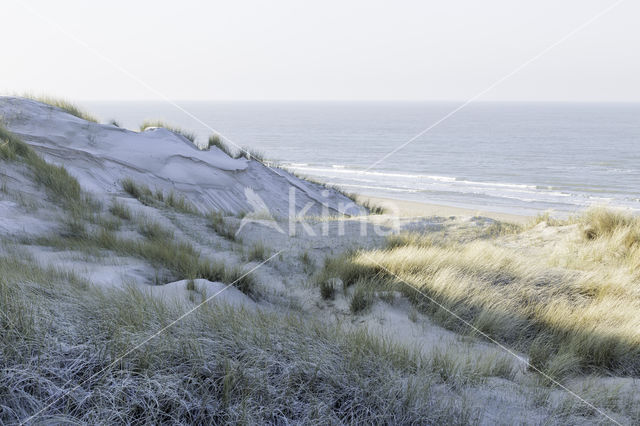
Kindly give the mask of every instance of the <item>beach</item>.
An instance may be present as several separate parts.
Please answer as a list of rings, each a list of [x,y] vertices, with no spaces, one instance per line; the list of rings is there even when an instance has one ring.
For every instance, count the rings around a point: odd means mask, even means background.
[[[467,208],[458,207],[404,200],[380,197],[374,197],[359,194],[358,198],[373,205],[385,208],[386,213],[403,217],[429,217],[433,216],[444,217],[472,217],[477,216],[486,217],[503,222],[521,224],[526,223],[532,219],[532,216],[512,214]]]

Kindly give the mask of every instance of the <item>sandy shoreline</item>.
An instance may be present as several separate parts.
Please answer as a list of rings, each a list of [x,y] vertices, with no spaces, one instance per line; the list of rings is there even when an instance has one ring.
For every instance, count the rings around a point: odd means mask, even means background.
[[[396,214],[400,216],[441,216],[445,217],[454,216],[480,216],[489,217],[496,220],[513,223],[525,223],[532,218],[529,216],[488,211],[425,203],[387,198],[367,196],[358,194],[358,198],[364,201],[368,201],[375,205],[379,205],[388,209],[392,214]]]

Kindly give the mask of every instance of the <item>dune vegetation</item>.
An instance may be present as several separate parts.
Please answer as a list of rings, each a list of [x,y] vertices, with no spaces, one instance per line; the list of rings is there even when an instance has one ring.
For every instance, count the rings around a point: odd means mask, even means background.
[[[263,261],[269,258],[270,254],[269,248],[261,241],[255,243],[249,248],[247,253],[247,257],[249,261]]]
[[[230,157],[236,159],[243,157],[255,160],[259,162],[266,162],[265,154],[260,151],[251,148],[245,147],[235,147],[236,149],[231,148],[228,144],[224,142],[222,138],[219,135],[215,134],[209,137],[206,149],[210,149],[212,147],[217,147],[223,152]]]
[[[109,212],[113,215],[121,219],[126,220],[131,220],[132,216],[131,210],[123,203],[114,199],[111,204],[109,208]]]
[[[364,207],[368,210],[370,214],[381,215],[381,214],[385,214],[386,210],[385,208],[381,206],[376,204],[369,200],[364,200],[358,203]]]
[[[640,219],[620,212],[596,208],[569,220],[556,220],[545,214],[526,226],[479,220],[444,220],[441,227],[406,227],[423,230],[367,239],[356,233],[346,233],[343,240],[283,239],[268,227],[252,227],[236,237],[241,212],[201,211],[171,185],[144,175],[145,183],[122,174],[112,192],[88,194],[64,167],[50,164],[16,136],[0,126],[0,164],[7,165],[0,190],[3,206],[26,215],[40,228],[32,233],[11,228],[0,240],[0,424],[79,423],[416,424],[528,423],[602,423],[610,414],[626,424],[640,421],[635,379],[640,373],[640,279]],[[207,301],[207,286],[195,281],[201,278],[230,289],[242,300],[236,305]],[[486,343],[490,339],[524,355],[532,368],[493,344]],[[354,230],[369,218],[363,217],[343,221]],[[155,290],[183,290],[175,299]],[[574,389],[579,398],[557,385],[557,380]],[[23,196],[36,201],[33,206],[19,200]],[[455,332],[435,326],[431,320]]]
[[[261,150],[254,149],[247,147],[243,147],[242,150],[245,154],[247,158],[251,160],[255,160],[261,163],[264,163],[268,161],[264,152],[260,151]]]
[[[433,371],[438,366],[422,361],[418,355],[363,332],[347,333],[335,326],[321,326],[297,316],[262,313],[205,305],[176,324],[171,323],[184,312],[184,306],[161,301],[134,287],[116,290],[99,290],[73,275],[53,269],[43,269],[32,258],[0,257],[0,367],[2,374],[0,421],[7,423],[25,422],[48,423],[80,422],[95,423],[282,423],[298,422],[325,423],[381,422],[390,423],[437,423],[464,424],[474,419],[474,411],[463,405],[451,404],[437,397],[437,384],[447,382]],[[477,370],[477,374],[488,374],[505,367],[491,359],[487,371]],[[166,329],[161,338],[151,339],[156,331]]]
[[[330,295],[326,282],[333,276],[340,277],[346,287],[355,286],[351,307],[354,312],[363,311],[374,297],[393,291],[400,291],[418,307],[445,326],[460,332],[481,332],[500,342],[529,354],[531,366],[557,379],[583,371],[606,371],[636,376],[640,373],[640,295],[637,290],[640,277],[640,219],[624,213],[597,208],[568,221],[557,221],[552,224],[567,231],[567,235],[548,244],[534,244],[527,237],[527,231],[519,232],[514,228],[502,238],[488,237],[485,232],[466,242],[460,242],[451,236],[409,233],[390,237],[386,248],[354,252],[344,257],[327,260],[323,271],[317,279],[323,297]]]
[[[46,95],[42,95],[24,94],[23,97],[27,98],[46,104],[50,105],[63,110],[68,113],[79,118],[83,119],[88,121],[97,123],[98,121],[95,117],[80,108],[71,102],[64,99],[54,97]]]
[[[174,191],[170,191],[166,194],[160,188],[153,191],[147,186],[136,182],[130,178],[126,178],[121,181],[122,188],[129,194],[137,199],[144,204],[149,206],[160,205],[164,205],[182,213],[197,214],[199,213],[198,209],[183,196],[178,194]]]
[[[82,191],[79,182],[68,173],[64,167],[50,164],[45,161],[30,147],[10,132],[0,126],[0,159],[11,161],[19,161],[27,165],[33,175],[34,181],[42,185],[51,193],[52,197],[67,213],[63,221],[64,227],[61,235],[41,237],[38,241],[42,245],[67,249],[75,247],[85,250],[92,248],[109,250],[118,253],[142,258],[168,270],[175,279],[190,278],[204,278],[214,281],[233,282],[245,292],[251,293],[253,289],[252,277],[237,268],[228,268],[222,264],[205,260],[189,243],[175,240],[170,231],[166,230],[156,223],[144,218],[138,220],[138,232],[146,238],[142,240],[136,240],[120,238],[114,231],[117,227],[117,222],[111,221],[98,213],[99,205]],[[166,197],[155,196],[147,186],[139,185],[129,179],[123,182],[123,187],[137,198],[145,200],[155,200],[162,199],[166,205],[184,213],[192,213],[196,210],[183,198],[171,193]],[[120,203],[113,203],[109,210],[114,216],[125,219],[131,219],[131,212]]]
[[[185,305],[161,300],[135,285],[112,289],[100,289],[71,271],[43,265],[15,242],[1,240],[0,271],[0,370],[2,377],[0,423],[26,422],[177,423],[265,422],[350,423],[357,421],[400,423],[446,421],[464,425],[476,417],[474,409],[442,399],[436,385],[461,378],[453,373],[446,381],[422,355],[363,331],[351,332],[294,314],[254,312],[205,304],[174,325],[184,312]],[[188,242],[182,241],[156,221],[134,213],[120,201],[113,201],[104,214],[95,202],[89,214],[75,215],[72,210],[86,198],[77,181],[62,168],[45,163],[32,149],[10,133],[1,128],[0,161],[24,162],[35,179],[54,195],[61,196],[63,216],[59,234],[21,240],[20,246],[43,247],[88,254],[106,252],[140,258],[171,274],[160,282],[183,278],[199,278],[232,283],[246,294],[255,295],[254,279],[241,268],[206,259]],[[500,360],[488,359],[481,366],[464,372],[468,380],[481,381],[491,374],[503,374],[504,367]],[[164,198],[130,181],[123,186],[138,199],[149,195],[157,204]],[[249,255],[255,261],[267,257],[267,248],[256,243]],[[126,238],[115,231],[125,223],[129,230]],[[161,338],[153,339],[158,330],[166,330]],[[131,229],[137,229],[138,238],[130,238]]]
[[[200,278],[232,284],[246,294],[255,295],[255,279],[243,269],[238,267],[227,266],[223,262],[207,259],[190,243],[175,237],[174,233],[157,222],[144,216],[136,216],[133,225],[141,238],[123,238],[115,232],[119,225],[113,226],[112,222],[102,216],[93,217],[91,223],[73,215],[65,220],[65,225],[59,235],[42,236],[31,243],[62,250],[75,250],[86,252],[105,250],[119,255],[136,257],[144,260],[155,266],[157,273],[163,282]],[[122,212],[122,206],[118,206],[116,212]]]
[[[214,230],[217,234],[230,241],[241,243],[241,239],[237,235],[238,227],[225,220],[224,214],[220,211],[216,211],[212,210],[207,215],[208,226]]]
[[[8,161],[25,163],[32,174],[33,180],[47,189],[56,203],[60,204],[75,214],[93,210],[91,197],[83,192],[77,180],[71,176],[63,166],[58,166],[48,163],[27,144],[0,125],[0,158]]]
[[[232,152],[231,148],[225,143],[219,135],[215,134],[210,136],[208,140],[207,149],[209,149],[212,147],[216,147],[218,148],[227,155],[232,158],[239,158],[242,152],[236,153]]]
[[[172,280],[201,278],[230,283],[246,294],[256,298],[255,278],[240,266],[212,260],[157,221],[132,210],[121,201],[112,200],[106,207],[90,199],[64,168],[47,163],[26,144],[6,130],[0,129],[0,161],[26,165],[24,171],[49,192],[62,217],[55,233],[16,241],[0,239],[0,371],[2,377],[0,423],[119,423],[211,423],[232,422],[255,423],[343,423],[364,422],[467,424],[478,416],[456,393],[443,400],[440,384],[463,380],[478,383],[493,375],[505,375],[505,363],[492,357],[461,373],[442,374],[447,363],[434,364],[419,353],[362,330],[350,332],[294,312],[256,312],[205,304],[173,326],[185,311],[184,304],[159,299],[133,283],[120,288],[100,288],[69,269],[41,265],[28,249],[79,253],[99,259],[114,255],[138,258],[156,267],[160,285]],[[123,183],[124,190],[161,208],[168,198],[130,180]],[[247,255],[256,261],[267,258],[270,249],[256,242]],[[210,221],[221,229],[226,226],[221,214],[212,214]],[[178,210],[204,223],[205,218]],[[160,330],[166,330],[160,338],[152,338]]]
[[[191,142],[195,143],[196,138],[196,134],[193,132],[185,130],[176,126],[172,126],[160,120],[145,120],[140,126],[140,131],[144,131],[148,128],[163,128],[168,130],[176,134],[180,135],[184,137]]]

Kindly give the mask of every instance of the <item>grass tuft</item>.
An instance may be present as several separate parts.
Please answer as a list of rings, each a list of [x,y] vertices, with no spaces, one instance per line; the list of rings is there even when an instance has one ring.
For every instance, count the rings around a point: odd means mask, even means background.
[[[140,131],[144,131],[148,128],[153,128],[155,127],[160,128],[164,128],[176,134],[184,137],[191,142],[195,144],[196,137],[195,133],[182,129],[178,127],[169,125],[159,120],[145,120],[140,126]]]
[[[582,227],[584,239],[593,240],[601,238],[610,238],[619,233],[624,234],[623,239],[627,248],[640,243],[640,219],[622,211],[616,211],[603,208],[591,208],[582,217],[580,221]]]
[[[361,283],[356,284],[355,288],[350,300],[350,310],[355,314],[360,313],[364,311],[370,307],[373,303],[373,296],[371,291],[365,283],[361,281]]]
[[[401,232],[401,233],[389,235],[386,240],[386,247],[389,249],[393,249],[398,247],[409,246],[409,245],[417,247],[430,247],[434,245],[434,241],[432,237],[428,235],[412,232]]]
[[[494,221],[488,226],[484,229],[484,233],[489,237],[493,237],[493,238],[506,235],[516,234],[522,231],[523,227],[517,224],[499,221]]]
[[[336,289],[335,286],[335,280],[325,280],[320,283],[320,293],[322,298],[326,300],[333,299],[335,296]]]
[[[239,155],[234,154],[227,144],[225,143],[219,135],[214,134],[209,137],[208,142],[207,149],[211,149],[211,147],[216,147],[218,148],[227,155],[232,158],[238,158]]]
[[[67,226],[67,231],[58,237],[45,237],[37,239],[34,243],[66,250],[88,250],[95,249],[108,250],[121,255],[137,257],[147,261],[157,267],[170,272],[160,284],[164,284],[168,280],[193,279],[202,278],[211,281],[230,283],[237,280],[236,286],[248,294],[255,295],[255,282],[252,274],[244,276],[244,272],[236,267],[228,267],[221,262],[211,261],[203,257],[200,252],[187,242],[178,241],[173,238],[173,232],[152,221],[146,219],[141,222],[139,230],[145,239],[131,239],[121,238],[108,229],[103,229],[97,232],[89,232],[84,228],[73,229]]]
[[[379,268],[369,265],[353,262],[352,260],[356,252],[351,252],[343,255],[337,258],[325,258],[324,267],[316,279],[318,283],[334,278],[340,278],[345,289],[355,284],[362,279],[369,279],[376,276],[379,272]]]
[[[560,226],[565,225],[569,223],[569,221],[559,219],[551,216],[551,212],[546,212],[536,215],[533,219],[529,224],[530,228],[541,223],[545,223],[550,226]]]
[[[257,161],[263,164],[266,160],[265,155],[263,152],[249,148],[243,146],[242,151],[248,160],[253,160]]]
[[[199,212],[197,208],[192,204],[182,195],[177,195],[173,190],[165,197],[162,191],[156,193],[156,197],[159,201],[163,202],[168,206],[180,212],[190,214],[198,214]]]
[[[125,204],[114,199],[110,207],[109,206],[109,211],[115,216],[124,220],[130,220],[132,217],[131,211]]]
[[[386,214],[386,210],[383,206],[377,205],[369,200],[365,200],[360,203],[361,207],[362,206],[368,210],[370,214],[379,215]]]
[[[26,94],[22,96],[60,109],[72,115],[85,120],[88,121],[97,123],[99,121],[96,118],[81,109],[72,103],[64,99],[57,98],[49,96],[41,96]]]
[[[152,205],[154,200],[153,193],[149,187],[145,185],[136,183],[132,178],[126,178],[121,181],[121,183],[123,190],[146,205]]]
[[[308,251],[304,251],[303,253],[299,255],[299,258],[302,263],[307,266],[313,266],[314,264],[314,262],[310,255]]]
[[[194,214],[198,214],[199,212],[197,208],[187,200],[184,196],[176,194],[172,189],[166,197],[163,191],[159,188],[154,192],[146,185],[136,183],[132,178],[125,178],[121,183],[123,190],[131,195],[147,206],[152,206],[157,202],[163,203],[167,206],[181,213]]]
[[[222,212],[218,211],[210,211],[207,217],[208,221],[208,225],[219,235],[228,240],[238,242],[242,241],[236,236],[237,228],[226,221],[224,217]]]
[[[255,242],[250,248],[247,254],[248,261],[263,261],[269,258],[270,254],[270,250],[265,246],[263,242]]]
[[[221,281],[232,284],[242,292],[250,296],[255,296],[257,293],[257,286],[256,282],[253,278],[253,275],[249,274],[242,268],[238,266],[225,269]]]
[[[151,240],[155,240],[162,241],[172,240],[174,236],[173,232],[163,227],[163,226],[156,222],[145,217],[141,222],[139,226],[139,230],[142,235]]]
[[[68,172],[63,166],[58,166],[48,163],[41,157],[29,146],[3,127],[0,125],[0,154],[2,158],[11,161],[16,161],[21,160],[25,162],[33,174],[34,181],[43,186],[49,191],[53,198],[57,203],[70,210],[77,212],[89,212],[96,210],[96,203],[88,196],[82,192],[81,187],[77,180],[72,176]]]

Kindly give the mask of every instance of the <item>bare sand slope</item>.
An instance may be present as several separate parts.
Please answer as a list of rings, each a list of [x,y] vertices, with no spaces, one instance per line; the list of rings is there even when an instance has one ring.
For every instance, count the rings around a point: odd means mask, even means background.
[[[10,97],[0,97],[0,117],[7,128],[33,147],[50,162],[63,165],[79,180],[83,188],[99,197],[121,192],[120,182],[127,177],[152,189],[174,190],[184,196],[200,210],[205,211],[212,209],[233,213],[267,210],[274,216],[288,216],[291,190],[295,191],[295,212],[301,211],[308,203],[314,204],[306,213],[319,214],[324,203],[333,212],[359,213],[363,211],[344,195],[317,184],[302,180],[286,171],[267,167],[259,162],[242,158],[234,159],[215,147],[205,151],[198,148],[184,137],[162,128],[153,128],[143,132],[134,132],[114,126],[90,122],[74,116],[58,108],[29,99]]]

